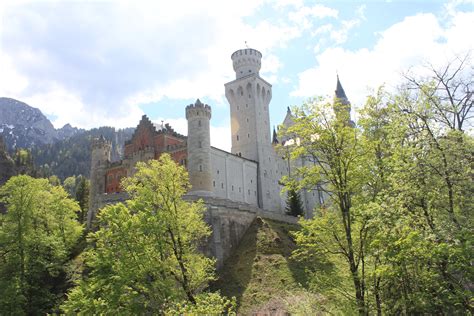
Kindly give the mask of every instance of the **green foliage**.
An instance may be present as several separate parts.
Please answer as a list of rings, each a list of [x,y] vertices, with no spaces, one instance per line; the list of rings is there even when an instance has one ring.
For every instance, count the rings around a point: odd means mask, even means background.
[[[0,190],[0,202],[6,203],[7,212],[0,215],[0,310],[6,314],[43,314],[50,310],[59,300],[62,291],[57,285],[64,282],[64,266],[67,261],[71,250],[76,243],[82,232],[82,228],[76,220],[77,203],[68,198],[66,193],[61,187],[53,186],[45,179],[35,179],[23,175],[12,177]]]
[[[222,296],[218,292],[211,293],[207,292],[196,295],[196,303],[194,304],[184,301],[179,303],[175,303],[166,309],[165,314],[170,315],[235,315],[236,304],[235,299],[228,299]]]
[[[219,279],[212,284],[212,288],[220,290],[222,294],[228,297],[236,297],[238,313],[245,315],[259,312],[266,313],[277,310],[283,312],[295,309],[299,299],[303,299],[309,287],[309,278],[315,270],[320,274],[331,268],[317,258],[299,260],[291,256],[292,252],[296,247],[292,237],[292,232],[299,229],[298,225],[283,223],[257,217],[248,229],[237,247],[219,272]],[[319,309],[314,309],[312,314],[318,311],[324,310],[327,305],[324,301],[324,308],[320,304]],[[305,264],[311,264],[311,269],[305,269]],[[288,302],[284,301],[291,296]]]
[[[336,269],[313,275],[311,282],[313,290],[359,313],[398,314],[432,314],[437,313],[460,314],[472,311],[472,295],[470,287],[474,279],[474,271],[471,263],[474,256],[472,227],[474,195],[474,185],[472,179],[472,157],[474,150],[474,138],[461,130],[462,124],[440,119],[443,114],[442,100],[436,97],[436,84],[419,85],[420,92],[413,94],[410,89],[392,97],[381,89],[373,96],[369,97],[360,117],[359,127],[349,127],[343,120],[331,113],[330,105],[317,102],[304,105],[296,114],[295,125],[286,132],[298,138],[301,145],[292,149],[292,157],[314,157],[315,166],[299,168],[294,171],[301,180],[289,184],[312,189],[319,183],[325,183],[325,191],[329,193],[330,202],[319,210],[319,217],[301,221],[302,229],[294,235],[299,248],[293,253],[296,258],[323,258]],[[466,115],[463,125],[469,123]],[[351,286],[356,295],[350,293]]]
[[[87,214],[89,207],[90,185],[90,181],[83,176],[80,176],[76,178],[76,185],[74,195],[79,204],[80,208],[80,213],[78,217],[79,222],[84,224],[87,218]]]
[[[298,216],[303,216],[304,212],[300,196],[298,192],[294,189],[289,189],[288,191],[288,195],[286,203],[287,204],[286,209],[286,213],[289,215],[297,217]]]
[[[89,176],[91,159],[91,139],[101,136],[112,142],[112,159],[119,159],[119,153],[125,141],[131,138],[134,129],[130,128],[117,130],[112,127],[101,127],[79,133],[69,138],[50,144],[40,145],[31,149],[35,164],[38,168],[40,174],[44,177],[48,177],[52,175],[56,175],[62,180],[74,175],[80,175]]]
[[[184,308],[184,301],[194,305],[197,310],[205,310],[204,302],[217,302],[218,298],[216,293],[206,297],[197,294],[206,287],[208,282],[214,279],[213,272],[214,260],[207,258],[196,250],[199,245],[211,232],[203,220],[204,205],[200,202],[188,202],[181,199],[189,187],[187,171],[173,162],[169,155],[162,155],[159,161],[152,160],[147,163],[138,163],[135,175],[124,180],[122,185],[130,196],[130,200],[125,204],[110,205],[101,210],[98,215],[99,229],[88,236],[90,243],[95,246],[85,252],[85,265],[90,272],[68,295],[68,299],[62,307],[66,313],[80,312],[86,314],[107,314],[116,313],[127,314],[162,313],[177,302]]]

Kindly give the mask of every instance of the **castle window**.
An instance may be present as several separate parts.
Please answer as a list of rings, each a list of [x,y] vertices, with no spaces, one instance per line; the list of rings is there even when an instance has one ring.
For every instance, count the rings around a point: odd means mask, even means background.
[[[202,172],[202,165],[199,165],[199,171]]]
[[[198,121],[198,125],[200,128],[201,124],[201,120]]]
[[[249,122],[249,119],[247,117],[246,121]]]
[[[253,183],[253,180],[251,180],[251,183]]]
[[[224,183],[221,183],[221,187],[223,190],[224,187]]]
[[[217,174],[219,174],[219,170],[217,170]]]
[[[250,195],[250,189],[248,189],[248,195]]]
[[[239,141],[239,135],[236,136],[237,141]]]
[[[241,193],[241,187],[239,187],[239,193]]]
[[[243,96],[243,91],[241,91],[241,96]],[[242,71],[241,72],[242,74]]]
[[[247,109],[248,108],[248,104],[246,104]]]
[[[248,134],[248,138],[250,138],[250,134]]]
[[[198,143],[200,149],[201,147],[202,149],[202,141],[199,141],[199,145]]]
[[[249,93],[249,98],[251,98],[251,95]]]
[[[213,187],[215,187],[215,181],[213,181]]]
[[[234,186],[232,184],[232,191],[234,191]]]

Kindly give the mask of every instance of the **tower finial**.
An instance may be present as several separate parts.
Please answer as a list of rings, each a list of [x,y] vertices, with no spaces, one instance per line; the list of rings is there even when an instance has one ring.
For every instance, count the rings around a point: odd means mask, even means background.
[[[249,48],[246,40],[245,43],[246,48]]]

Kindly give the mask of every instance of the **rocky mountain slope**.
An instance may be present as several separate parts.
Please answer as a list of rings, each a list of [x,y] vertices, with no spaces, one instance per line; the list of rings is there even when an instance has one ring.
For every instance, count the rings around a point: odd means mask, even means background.
[[[110,127],[102,127],[89,130],[79,129],[67,124],[59,129],[55,129],[51,122],[40,110],[15,99],[0,97],[0,137],[4,137],[5,151],[12,154],[20,148],[25,148],[31,151],[38,174],[44,176],[56,175],[61,179],[74,175],[81,175],[89,176],[91,154],[90,149],[92,139],[101,135],[112,142],[112,152],[111,157],[112,161],[121,159],[125,141],[131,138],[135,128],[117,129]]]
[[[4,138],[8,150],[12,151],[18,148],[31,148],[37,145],[53,143],[57,141],[63,140],[83,131],[83,130],[73,127],[68,124],[60,129],[55,129],[51,122],[40,110],[20,101],[10,98],[0,97],[0,133]]]

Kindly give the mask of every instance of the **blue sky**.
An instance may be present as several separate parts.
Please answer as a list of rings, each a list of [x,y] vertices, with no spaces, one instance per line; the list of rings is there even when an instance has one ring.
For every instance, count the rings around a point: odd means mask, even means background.
[[[285,116],[287,106],[299,105],[312,96],[331,96],[335,88],[337,72],[356,113],[371,90],[383,84],[390,90],[395,90],[401,82],[401,74],[409,69],[422,77],[425,63],[441,66],[457,56],[466,54],[474,49],[474,0],[433,1],[305,1],[301,0],[177,1],[17,1],[0,2],[0,96],[13,97],[39,108],[59,127],[67,123],[80,127],[88,128],[106,125],[120,127],[135,126],[144,113],[156,122],[167,121],[185,135],[184,107],[198,98],[212,106],[213,111],[211,140],[213,145],[229,150],[230,146],[229,108],[224,95],[224,83],[234,79],[230,55],[247,44],[263,53],[261,76],[273,85],[273,99],[270,106],[272,126],[279,124]]]

